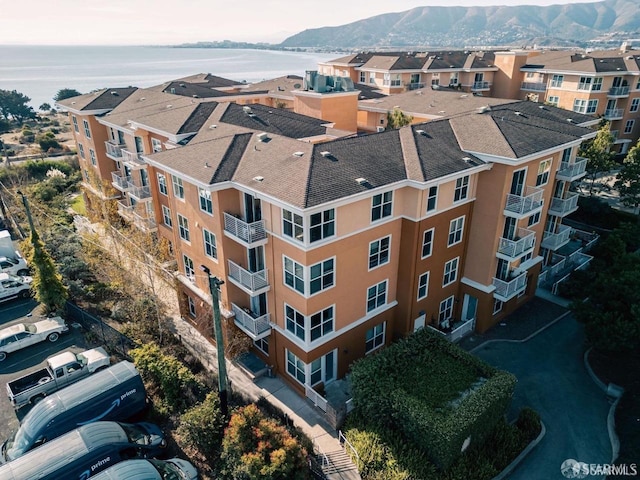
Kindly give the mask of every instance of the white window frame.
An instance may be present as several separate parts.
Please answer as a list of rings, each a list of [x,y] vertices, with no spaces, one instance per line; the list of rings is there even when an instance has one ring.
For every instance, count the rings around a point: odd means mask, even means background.
[[[171,175],[172,179],[172,183],[173,193],[174,197],[178,199],[183,200],[185,199],[184,186],[182,179],[174,175]]]
[[[562,84],[564,79],[564,75],[554,74],[552,77],[550,87],[553,88],[562,88]]]
[[[303,314],[293,307],[285,303],[284,307],[285,325],[285,330],[294,337],[306,343],[307,335],[307,323],[306,318]]]
[[[162,205],[163,223],[168,228],[172,229],[172,219],[171,212],[170,208],[164,205]]]
[[[89,122],[85,119],[83,119],[83,123],[84,133],[86,138],[91,139],[91,134]]]
[[[77,118],[74,114],[72,117],[72,121],[74,128],[75,132],[78,133],[80,132]]]
[[[495,315],[502,311],[504,303],[500,300],[496,299],[494,299],[493,310],[492,315]]]
[[[292,239],[301,243],[304,243],[304,218],[303,216],[288,210],[282,208],[282,234]],[[287,233],[287,226],[291,230],[291,234]]]
[[[369,83],[371,84],[375,84],[376,82],[376,76],[375,72],[369,72]]]
[[[335,209],[331,208],[323,211],[314,213],[309,216],[309,242],[312,243],[329,238],[334,237],[336,233],[336,222]],[[314,239],[313,231],[319,231],[319,236]]]
[[[269,337],[264,337],[253,341],[253,345],[262,353],[267,356],[269,356],[269,343],[268,341]]]
[[[308,290],[310,296],[316,295],[329,289],[335,286],[336,272],[336,264],[335,257],[331,257],[308,267],[308,286],[305,286],[305,290]],[[318,281],[320,284],[320,289],[312,292],[312,283]],[[314,276],[313,270],[319,267],[319,275]],[[326,286],[324,281],[328,282]]]
[[[468,194],[470,179],[469,175],[456,179],[454,191],[454,203],[462,201],[468,199]]]
[[[387,264],[390,262],[391,240],[391,234],[373,241],[369,243],[368,267],[368,271],[372,270]]]
[[[624,134],[631,134],[635,125],[635,120],[633,119],[631,119],[626,121],[624,129]]]
[[[421,254],[421,258],[424,259],[430,257],[433,253],[433,246],[435,234],[435,227],[425,230],[423,233],[423,238]],[[425,254],[425,249],[428,248],[428,252],[429,253]]]
[[[372,223],[381,221],[385,218],[393,216],[393,191],[387,191],[373,196],[371,206],[371,221]]]
[[[443,271],[443,281],[442,286],[445,287],[454,283],[457,281],[459,265],[459,261],[460,257],[455,257],[445,263]]]
[[[527,223],[529,227],[532,226],[536,225],[540,222],[541,216],[541,209],[534,214],[529,216],[528,219]]]
[[[419,276],[418,280],[417,297],[417,302],[427,297],[428,295],[429,280],[430,272],[428,271]]]
[[[208,190],[198,187],[199,203],[199,207],[201,211],[209,215],[213,216],[213,212],[212,193]]]
[[[367,330],[365,336],[365,354],[368,354],[384,346],[386,337],[386,322],[383,322]],[[368,345],[371,341],[371,346],[369,347]],[[371,335],[371,338],[368,337]]]
[[[464,215],[450,221],[450,225],[448,239],[448,247],[453,246],[462,242],[464,233],[465,216]]]
[[[151,138],[152,150],[153,153],[157,153],[162,151],[162,141],[159,141],[161,140],[155,138]]]
[[[179,212],[177,215],[179,231],[179,237],[184,241],[190,243],[190,238],[189,221],[187,217],[182,215]]]
[[[547,99],[547,103],[557,107],[559,103],[560,98],[561,97],[553,95],[555,96],[549,96]]]
[[[455,301],[455,297],[456,296],[452,295],[440,302],[439,307],[439,313],[438,317],[439,325],[441,325],[445,322],[449,323],[453,316],[453,310]]]
[[[552,159],[547,159],[540,162],[538,169],[536,180],[536,186],[542,186],[547,184],[549,180],[551,169]]]
[[[306,385],[306,370],[307,364],[301,361],[294,353],[287,349],[285,349],[286,365],[286,370],[289,375],[302,385]],[[302,377],[302,379],[298,378],[299,373]],[[291,367],[294,373],[290,372],[290,367]]]
[[[427,202],[426,213],[431,212],[437,210],[437,203],[438,189],[438,185],[430,187],[427,192]]]
[[[85,150],[84,151],[84,146],[82,143],[78,143],[78,150],[81,158],[86,159]]]
[[[383,307],[387,304],[388,281],[386,279],[372,286],[367,289],[366,308],[366,312],[369,313],[377,310]],[[373,305],[371,308],[369,304],[372,299],[373,301]],[[382,297],[383,303],[378,302]]]
[[[630,107],[629,111],[632,113],[637,112],[640,108],[640,97],[635,97],[637,98],[633,98],[630,103]]]
[[[182,258],[185,275],[190,281],[195,282],[195,271],[193,259],[187,255],[183,253]]]
[[[301,295],[305,295],[306,291],[305,269],[304,265],[301,264],[290,258],[286,256],[283,256],[283,283],[290,288]],[[302,286],[302,292],[297,288],[298,282],[295,280],[298,279]],[[287,281],[287,273],[291,278],[291,285]],[[300,270],[301,276],[297,275]],[[291,268],[287,268],[289,264]]]
[[[360,71],[359,74],[359,83],[364,84],[366,83],[367,76],[365,71]]]
[[[335,306],[332,305],[308,316],[308,330],[309,334],[308,343],[312,343],[320,340],[324,337],[334,332],[335,328]],[[317,338],[313,339],[313,334],[314,330],[319,330],[320,334]],[[318,317],[320,321],[317,325],[313,326],[314,317]]]
[[[217,261],[217,242],[216,235],[208,229],[202,228],[203,236],[203,247],[205,256],[206,256]]]
[[[591,114],[596,113],[598,105],[598,99],[589,99],[587,103],[586,112],[587,114]]]
[[[165,174],[157,173],[158,187],[159,193],[165,196],[168,196],[168,190],[166,178]]]
[[[95,152],[92,148],[89,148],[90,160],[92,165],[95,166],[97,165],[96,153]]]
[[[191,296],[187,295],[188,311],[189,315],[193,318],[196,318],[197,315],[196,310],[196,305],[194,300]]]

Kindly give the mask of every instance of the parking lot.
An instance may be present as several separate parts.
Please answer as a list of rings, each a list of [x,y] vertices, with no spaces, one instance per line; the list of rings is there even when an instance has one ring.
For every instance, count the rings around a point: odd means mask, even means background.
[[[86,344],[81,329],[71,326],[69,332],[63,335],[54,343],[46,341],[8,355],[6,359],[0,363],[0,443],[4,441],[19,424],[19,420],[28,412],[30,406],[25,407],[18,412],[15,412],[7,396],[5,387],[6,383],[21,376],[44,367],[46,358],[66,350],[78,352],[95,346]],[[16,300],[0,305],[0,329],[12,325],[23,322],[30,323],[40,319],[36,316],[27,316],[37,305],[35,301],[29,300]]]

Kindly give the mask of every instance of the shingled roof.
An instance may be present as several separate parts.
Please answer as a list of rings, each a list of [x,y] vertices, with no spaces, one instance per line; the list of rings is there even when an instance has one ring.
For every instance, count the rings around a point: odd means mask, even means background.
[[[110,110],[115,108],[137,90],[137,87],[127,87],[123,88],[114,88],[98,90],[98,91],[58,101],[57,104],[71,109],[83,111]]]

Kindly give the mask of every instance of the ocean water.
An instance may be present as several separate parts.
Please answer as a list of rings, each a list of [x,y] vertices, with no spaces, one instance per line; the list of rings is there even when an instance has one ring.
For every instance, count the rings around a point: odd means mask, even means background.
[[[289,74],[304,75],[305,71],[316,69],[318,62],[338,57],[339,55],[315,53],[262,50],[183,48],[128,46],[107,47],[103,46],[0,46],[0,89],[18,91],[31,98],[30,104],[36,109],[44,102],[53,103],[53,97],[61,88],[72,88],[84,93],[97,89],[132,86],[148,87],[181,77],[198,73],[208,73],[239,81],[254,82]]]

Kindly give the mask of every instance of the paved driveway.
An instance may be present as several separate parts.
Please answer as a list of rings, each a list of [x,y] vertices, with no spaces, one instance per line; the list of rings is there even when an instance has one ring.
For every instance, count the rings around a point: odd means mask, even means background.
[[[560,466],[564,460],[571,458],[582,462],[603,464],[610,463],[612,454],[606,421],[610,406],[603,391],[597,388],[587,373],[583,364],[584,342],[583,327],[571,317],[567,316],[526,343],[497,342],[482,346],[473,353],[496,367],[512,372],[517,376],[518,381],[509,417],[514,418],[523,406],[531,406],[539,413],[547,429],[546,436],[510,476],[508,480],[551,480],[564,478],[560,471]],[[589,476],[587,480],[597,478]]]

